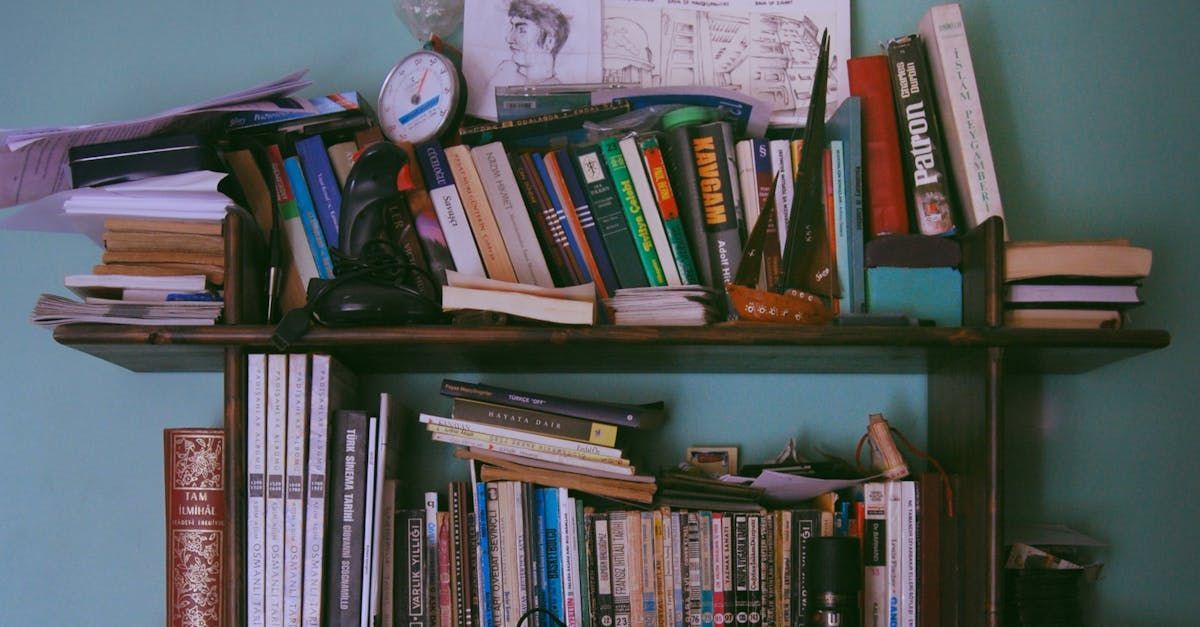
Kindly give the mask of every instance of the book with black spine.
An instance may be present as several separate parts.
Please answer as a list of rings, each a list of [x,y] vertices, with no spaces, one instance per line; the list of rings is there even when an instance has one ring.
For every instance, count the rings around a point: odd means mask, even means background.
[[[516,407],[522,407],[635,429],[651,429],[659,427],[666,418],[662,402],[643,405],[634,405],[577,399],[475,383],[444,379],[440,390],[442,395],[457,398],[465,398]]]
[[[394,596],[400,623],[410,627],[432,627],[428,606],[428,595],[426,585],[427,569],[425,542],[425,513],[423,509],[406,509],[396,513],[397,545],[397,576],[395,577]]]
[[[708,252],[703,205],[700,194],[698,174],[693,165],[694,162],[688,126],[679,126],[666,130],[662,144],[664,159],[666,163],[668,176],[678,205],[679,215],[686,232],[689,250],[699,281],[704,285],[713,287],[713,270]]]
[[[712,272],[710,288],[721,289],[733,280],[737,265],[742,256],[742,243],[737,184],[731,176],[730,164],[736,147],[728,142],[729,124],[723,120],[688,127],[692,158],[692,165],[695,169],[701,194],[702,213],[710,267]]]
[[[332,481],[329,487],[330,510],[331,516],[327,549],[325,594],[326,600],[324,624],[346,627],[358,627],[361,619],[361,603],[364,529],[366,509],[366,469],[368,440],[368,416],[366,410],[342,409],[334,413],[330,452]]]
[[[455,398],[452,402],[451,418],[458,420],[500,427],[603,446],[614,446],[618,436],[618,427],[610,424],[585,420],[531,409],[512,407],[463,398]]]

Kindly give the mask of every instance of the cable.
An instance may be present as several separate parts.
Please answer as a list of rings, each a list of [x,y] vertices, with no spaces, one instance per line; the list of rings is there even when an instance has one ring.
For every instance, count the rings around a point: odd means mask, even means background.
[[[521,627],[529,621],[534,614],[539,613],[543,614],[558,627],[566,627],[565,623],[550,611],[543,608],[535,607],[524,613],[517,621],[517,627]]]

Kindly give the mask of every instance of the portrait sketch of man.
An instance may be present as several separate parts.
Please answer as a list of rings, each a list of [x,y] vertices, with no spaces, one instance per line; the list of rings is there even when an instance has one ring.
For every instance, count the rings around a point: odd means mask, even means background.
[[[484,0],[468,0],[465,7],[464,46],[464,73],[468,82],[468,113],[487,119],[496,119],[495,92],[497,87],[517,85],[549,85],[598,81],[600,77],[600,16],[598,3],[581,3],[564,0],[510,0],[503,2]]]

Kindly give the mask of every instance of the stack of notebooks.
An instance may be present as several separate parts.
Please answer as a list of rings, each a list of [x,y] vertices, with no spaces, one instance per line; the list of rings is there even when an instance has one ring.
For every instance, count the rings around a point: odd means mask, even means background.
[[[696,285],[684,285],[617,289],[613,297],[606,300],[606,304],[613,313],[613,323],[619,325],[654,325],[701,326],[721,320],[723,312],[722,293],[707,287]]]
[[[1004,317],[1006,326],[1034,328],[1121,328],[1126,324],[1128,311],[1142,303],[1138,290],[1142,281],[1151,273],[1152,253],[1149,249],[1132,245],[1126,240],[1095,240],[1091,241],[1048,241],[1008,242],[1005,247],[1005,278]]]
[[[664,419],[661,405],[627,405],[574,399],[445,379],[440,392],[454,399],[450,417],[422,414],[420,418],[435,441],[458,445],[458,457],[480,462],[480,481],[513,480],[576,490],[611,499],[647,504],[652,503],[656,487],[653,476],[639,474],[623,450],[616,446],[620,431],[656,428]]]
[[[64,285],[81,298],[83,302],[52,294],[40,294],[31,318],[35,324],[51,327],[71,323],[105,323],[109,324],[202,326],[215,324],[222,314],[223,304],[220,294],[210,290],[206,275],[154,276],[86,274],[66,275]]]

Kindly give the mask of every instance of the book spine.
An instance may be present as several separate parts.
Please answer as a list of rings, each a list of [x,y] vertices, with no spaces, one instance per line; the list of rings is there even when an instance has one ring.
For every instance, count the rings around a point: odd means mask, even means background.
[[[610,538],[610,555],[612,575],[613,612],[615,625],[632,625],[631,618],[631,605],[629,572],[630,568],[629,564],[628,529],[625,513],[621,511],[614,511],[609,513],[608,519]]]
[[[593,521],[589,519],[587,515],[591,508],[585,508],[582,498],[575,498],[575,523],[572,527],[576,529],[577,540],[578,564],[576,569],[579,579],[578,591],[579,605],[578,617],[580,625],[585,626],[593,624],[596,608],[596,602],[594,594],[594,572],[595,554]]]
[[[562,199],[547,167],[546,157],[540,153],[534,152],[528,154],[540,184],[540,189],[544,191],[544,196],[553,212],[556,219],[551,219],[551,223],[558,225],[555,233],[557,237],[561,232],[561,237],[565,242],[564,247],[568,253],[577,284],[589,283],[593,281],[591,270],[580,244],[580,240],[568,221]]]
[[[346,179],[354,163],[354,156],[358,149],[357,144],[351,139],[344,139],[329,146],[326,151],[328,156],[339,187],[344,187]]]
[[[622,288],[644,287],[649,285],[647,277],[642,268],[639,254],[611,177],[604,163],[604,158],[598,146],[593,145],[576,149],[574,156],[580,178],[599,232],[617,278],[617,287]]]
[[[269,355],[267,375],[267,439],[266,526],[266,578],[265,607],[268,624],[283,624],[284,596],[283,584],[285,547],[285,493],[284,486],[286,466],[287,355]]]
[[[638,145],[639,137],[627,136],[619,140],[618,146],[624,160],[633,191],[640,205],[661,268],[667,285],[682,285],[682,280],[671,247],[658,205],[657,199],[648,176],[641,150]]]
[[[468,599],[467,589],[469,582],[466,573],[467,566],[466,551],[470,548],[465,543],[466,509],[465,494],[462,490],[463,482],[454,481],[448,487],[450,526],[450,555],[451,577],[454,618],[454,625],[468,625],[467,614]]]
[[[560,156],[565,154],[565,150],[561,149],[546,154],[542,161],[545,168],[547,185],[558,200],[561,211],[561,221],[564,227],[572,237],[572,244],[577,247],[580,262],[586,269],[590,281],[594,284],[597,294],[603,299],[611,296],[615,283],[610,284],[601,273],[591,243],[584,231],[583,226],[576,208],[576,200],[579,194],[574,195],[568,188],[566,179],[560,166]],[[611,275],[611,266],[608,271]]]
[[[424,492],[423,506],[424,518],[424,531],[425,547],[424,556],[426,567],[424,571],[424,586],[426,602],[426,613],[428,625],[432,626],[438,625],[440,619],[438,602],[440,577],[439,568],[439,549],[440,541],[438,533],[438,493],[433,491]]]
[[[760,545],[761,519],[757,514],[749,514],[747,518],[747,588],[746,599],[747,624],[753,626],[761,623],[762,598],[761,578],[762,554]]]
[[[441,285],[446,284],[446,270],[456,270],[453,258],[439,220],[435,206],[419,167],[407,169],[412,185],[405,193],[408,208],[430,272]],[[404,153],[409,164],[418,162],[416,151],[412,144],[400,142],[399,146]]]
[[[301,610],[303,575],[303,552],[305,452],[307,445],[309,358],[307,354],[289,354],[288,359],[285,473],[284,564],[284,624],[290,627],[298,627],[301,623]]]
[[[364,412],[339,410],[334,415],[332,431],[334,438],[331,448],[331,476],[335,478],[330,489],[331,515],[325,588],[326,617],[323,624],[351,627],[360,623],[361,575],[363,555],[363,528],[366,509],[365,500],[366,457],[368,440],[367,417]]]
[[[398,479],[386,479],[383,484],[379,524],[379,575],[377,579],[378,620],[380,625],[394,625],[398,614],[394,592],[395,588],[396,566],[396,504]]]
[[[485,627],[491,627],[497,623],[493,605],[492,584],[492,544],[496,541],[491,532],[493,515],[488,498],[488,485],[483,482],[476,482],[474,486],[476,507],[474,512],[475,532],[477,540],[476,575],[479,624]]]
[[[858,313],[865,313],[865,190],[863,148],[864,150],[862,100],[852,96],[844,102],[849,120],[845,126],[846,139],[843,143],[843,155],[842,164],[845,187],[843,194],[847,214],[846,221],[848,232],[848,248],[850,297],[851,311]]]
[[[671,511],[670,516],[670,534],[674,548],[674,557],[667,562],[671,569],[674,583],[672,592],[674,607],[673,620],[668,622],[668,626],[683,627],[686,622],[686,608],[684,596],[687,585],[685,579],[686,569],[684,565],[686,561],[686,551],[684,547],[684,528],[687,524],[683,521],[685,515],[677,511]]]
[[[850,58],[847,62],[850,95],[862,98],[863,142],[866,153],[864,160],[866,173],[866,224],[872,237],[910,233],[908,204],[901,161],[900,140],[895,114],[895,101],[891,87],[889,63],[885,54]]]
[[[610,297],[619,286],[618,278],[608,251],[579,177],[573,159],[567,149],[560,149],[553,152],[567,195],[570,199],[578,225],[586,240],[596,269],[593,274],[599,276],[598,285],[602,286],[604,297]]]
[[[781,251],[785,248],[787,237],[787,227],[789,223],[795,184],[792,163],[790,145],[788,140],[781,139],[768,141],[773,177],[778,176],[778,185],[776,186],[775,201],[776,220],[778,227],[779,246]]]
[[[737,165],[737,182],[742,201],[742,209],[747,229],[752,229],[756,223],[761,211],[761,206],[758,199],[757,181],[754,169],[754,152],[753,139],[746,138],[735,142],[734,147],[734,152]]]
[[[327,249],[338,247],[341,201],[341,191],[328,156],[324,141],[318,133],[295,139],[294,145],[314,207],[319,218],[321,229]],[[295,190],[299,198],[301,190]]]
[[[518,408],[525,408],[618,426],[638,429],[642,428],[651,429],[661,425],[664,418],[661,409],[654,407],[634,406],[590,401],[521,391],[483,384],[444,379],[440,391],[442,395],[454,398],[464,398]]]
[[[464,211],[466,215],[488,277],[493,279],[516,283],[518,279],[507,251],[500,228],[487,197],[482,181],[467,147],[461,144],[444,148],[446,158],[457,185]]]
[[[687,235],[689,250],[700,284],[708,286],[713,284],[713,273],[707,249],[707,238],[705,234],[704,211],[697,172],[693,166],[694,160],[689,136],[690,126],[678,126],[666,132],[662,146],[668,174],[679,210],[679,214]]]
[[[694,264],[689,246],[685,227],[681,218],[679,208],[669,176],[666,163],[658,136],[651,135],[640,140],[639,149],[650,180],[656,205],[664,227],[669,248],[682,284],[696,285],[701,282]]]
[[[719,530],[714,528],[714,538],[720,531],[719,543],[714,550],[714,555],[719,557],[724,573],[724,586],[725,610],[722,617],[718,617],[714,610],[714,623],[723,619],[726,625],[736,625],[737,613],[737,600],[734,571],[736,560],[735,525],[734,515],[727,513],[723,518],[722,524]],[[716,593],[716,586],[714,582],[714,597]],[[714,558],[714,570],[716,567],[716,558]]]
[[[389,500],[394,501],[394,492],[389,496],[386,491],[388,486],[395,487],[394,483],[388,484],[388,452],[391,445],[391,424],[396,411],[390,394],[382,392],[379,396],[378,432],[374,466],[372,470],[374,477],[374,484],[372,493],[372,504],[368,505],[372,514],[367,523],[372,543],[369,551],[364,551],[364,559],[370,561],[365,570],[369,574],[369,587],[365,582],[363,594],[364,617],[368,622],[367,627],[378,623],[382,606],[383,586],[383,551],[391,547],[391,539],[385,539],[385,534],[388,530],[384,521],[390,519],[390,511],[385,508]],[[392,461],[393,468],[396,462]]]
[[[370,624],[374,611],[374,599],[372,592],[375,582],[375,560],[378,544],[378,529],[376,515],[378,508],[377,496],[381,488],[378,481],[378,470],[382,462],[379,452],[381,430],[379,418],[371,415],[368,419],[368,440],[366,456],[366,478],[364,492],[365,510],[362,525],[362,553],[358,595],[354,601],[358,603],[360,621]]]
[[[714,559],[721,559],[713,549],[713,539],[714,529],[712,525],[712,512],[702,511],[699,514],[699,542],[700,560],[699,565],[700,587],[700,624],[704,627],[711,627],[714,623],[714,606],[713,601],[715,592],[713,576],[715,564]]]
[[[515,503],[518,508],[515,517],[518,529],[518,573],[522,615],[534,607],[537,601],[536,545],[537,541],[537,531],[534,507],[534,485],[524,482],[516,482],[515,487]]]
[[[733,576],[735,600],[735,613],[734,624],[740,627],[749,625],[751,556],[750,555],[749,518],[743,514],[736,514],[733,520],[733,539],[734,543],[733,558]]]
[[[795,556],[793,567],[795,575],[792,593],[792,606],[793,624],[799,627],[806,626],[811,624],[810,612],[813,604],[809,596],[807,539],[820,536],[820,513],[815,510],[795,510],[793,514],[793,549]]]
[[[793,590],[795,579],[794,569],[793,522],[793,512],[786,510],[779,510],[777,514],[777,554],[778,574],[777,579],[779,583],[777,601],[780,624],[793,625],[793,610],[792,606]]]
[[[510,442],[516,440],[522,440],[547,447],[547,450],[557,450],[572,451],[591,458],[616,460],[622,458],[623,453],[620,449],[583,442],[568,440],[553,436],[548,436],[489,425],[421,413],[419,421],[432,427],[436,426],[442,428],[437,432],[453,433],[471,438],[498,437],[497,442]]]
[[[685,619],[688,625],[694,625],[700,623],[701,613],[700,550],[699,514],[695,512],[681,513],[681,535],[684,541],[683,564],[680,568],[684,578],[684,588],[683,593],[685,608]]]
[[[628,226],[633,237],[636,250],[649,286],[653,287],[666,285],[666,280],[644,212],[633,185],[626,162],[616,138],[609,137],[600,141],[599,146]]]
[[[888,535],[886,511],[887,507],[886,483],[870,482],[864,485],[864,516],[863,543],[864,585],[863,597],[864,603],[864,627],[884,627],[890,624],[888,617],[888,594],[887,555]]]
[[[560,541],[561,522],[559,509],[565,504],[558,502],[558,488],[538,488],[542,498],[542,514],[543,524],[541,528],[545,557],[545,576],[541,582],[544,587],[545,607],[558,619],[565,622],[566,618],[564,590],[564,581],[562,577],[562,567],[563,553]]]
[[[711,288],[723,290],[725,285],[732,282],[736,267],[742,256],[737,197],[736,190],[730,177],[729,156],[734,147],[726,142],[728,122],[713,122],[690,127],[689,135],[693,160],[693,166],[696,170],[703,212],[704,226],[713,276]]]
[[[382,211],[390,236],[390,241],[397,246],[407,262],[415,268],[427,271],[433,277],[432,267],[428,261],[419,231],[408,203],[395,200],[385,203]],[[408,274],[418,292],[435,302],[439,298],[438,291],[439,285],[423,272],[415,271]]]
[[[295,195],[297,210],[304,228],[307,242],[307,248],[313,257],[319,277],[323,279],[333,278],[334,272],[332,261],[322,228],[318,220],[319,214],[313,203],[311,194],[306,186],[305,176],[302,171],[300,163],[296,157],[287,157],[284,161],[285,169]]]
[[[414,146],[420,168],[457,271],[472,276],[487,276],[470,225],[467,219],[457,185],[442,146],[434,140]]]
[[[265,532],[266,414],[267,395],[266,386],[266,354],[252,353],[247,356],[247,475],[247,572],[246,576],[247,620],[251,627],[265,626]]]
[[[941,133],[923,40],[917,35],[908,35],[888,41],[887,53],[891,68],[891,78],[909,190],[919,232],[926,235],[951,235],[955,233],[955,222]]]
[[[575,285],[578,281],[578,274],[557,214],[545,194],[529,153],[512,154],[510,158],[515,179],[531,217],[556,286]]]
[[[511,539],[504,536],[504,526],[502,522],[502,485],[496,482],[484,483],[487,499],[487,528],[489,556],[488,563],[491,601],[492,605],[493,624],[502,627],[509,625],[512,618],[509,614],[509,597],[511,588],[506,586],[505,563],[504,565],[506,546],[511,543]]]
[[[166,556],[166,622],[169,627],[201,626],[223,627],[226,601],[223,584],[226,576],[223,554],[227,531],[224,476],[226,443],[224,431],[218,428],[208,429],[164,428],[164,461]]]
[[[941,126],[945,136],[947,153],[966,227],[972,230],[992,216],[1005,217],[979,91],[961,8],[956,2],[932,6],[919,22],[918,30],[926,45]]]
[[[640,517],[640,511],[629,510],[622,513],[626,521],[626,574],[630,603],[630,624],[635,627],[644,626],[645,614],[644,596],[646,591],[643,579],[643,564],[642,529]]]
[[[659,624],[664,625],[673,623],[674,601],[671,591],[673,582],[670,565],[674,552],[671,545],[669,509],[663,508],[652,512],[652,519],[654,538],[654,556],[656,591],[659,610]]]
[[[711,519],[712,529],[712,553],[714,557],[712,570],[713,586],[713,624],[722,625],[726,623],[726,597],[725,593],[727,572],[725,555],[727,555],[723,545],[723,531],[726,520],[724,514],[718,512],[714,512]],[[730,607],[733,607],[733,599],[729,598]]]
[[[918,529],[917,522],[917,486],[915,481],[906,480],[899,482],[901,511],[901,600],[901,615],[900,626],[905,627],[916,627],[918,611],[917,602],[918,579],[917,544]]]
[[[498,224],[505,245],[519,282],[554,288],[554,282],[528,212],[521,197],[512,167],[501,142],[494,142],[471,149],[471,154]]]
[[[776,577],[775,518],[773,513],[759,515],[759,574],[760,622],[764,625],[778,625],[777,619],[776,603],[777,581]]]
[[[521,496],[514,481],[498,482],[500,504],[499,511],[503,571],[502,578],[502,601],[504,625],[511,627],[516,627],[518,619],[524,613],[522,597],[523,566],[517,562],[524,557],[518,553],[518,530],[521,526],[517,518],[518,506],[514,501]]]
[[[439,627],[455,627],[455,615],[452,590],[451,539],[451,526],[449,512],[439,510],[436,514],[437,540],[437,578],[438,584],[436,588],[437,602],[437,618]]]
[[[854,313],[850,292],[858,287],[850,270],[850,228],[849,221],[850,217],[845,195],[847,190],[844,165],[844,143],[840,140],[834,140],[829,143],[829,165],[832,194],[831,213],[833,224],[830,233],[833,239],[831,250],[835,257],[837,287],[838,285],[837,311],[841,313]]]
[[[567,488],[557,488],[559,507],[559,545],[561,550],[560,565],[563,594],[563,618],[568,627],[579,627],[582,621],[581,614],[582,599],[581,570],[579,531],[582,527],[582,520],[577,518],[576,499],[569,497]]]
[[[592,538],[594,572],[592,579],[595,599],[592,625],[615,625],[617,619],[615,613],[613,580],[611,566],[610,523],[606,514],[588,513],[588,517],[593,533]]]
[[[307,239],[305,226],[299,212],[287,173],[283,157],[278,145],[273,144],[267,147],[268,162],[271,169],[272,183],[276,191],[276,210],[287,241],[293,268],[300,282],[301,297],[310,280],[320,276]]]
[[[887,561],[887,606],[888,624],[892,626],[902,625],[903,605],[903,577],[902,549],[904,532],[900,481],[890,481],[885,483],[886,493],[885,522],[887,529],[886,557]]]
[[[304,534],[304,559],[302,607],[302,624],[306,627],[320,627],[322,604],[321,600],[322,582],[324,574],[324,541],[325,537],[330,426],[329,415],[331,396],[332,361],[328,355],[313,355],[311,367],[310,398],[310,415],[308,429],[308,453]]]
[[[398,539],[403,545],[398,551],[397,558],[402,558],[395,583],[395,601],[397,605],[398,624],[415,627],[428,626],[427,613],[426,574],[424,527],[424,511],[419,509],[411,509],[398,512],[397,517]]]
[[[655,542],[652,512],[646,511],[641,511],[636,513],[640,517],[641,535],[641,580],[643,616],[643,624],[647,627],[656,627],[658,623],[659,603],[659,585],[656,580],[658,571],[655,565]]]

